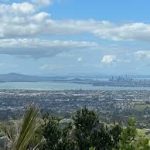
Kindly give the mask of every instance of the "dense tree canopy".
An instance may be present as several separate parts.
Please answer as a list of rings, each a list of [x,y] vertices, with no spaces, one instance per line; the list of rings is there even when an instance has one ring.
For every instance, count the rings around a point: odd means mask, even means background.
[[[9,141],[7,139],[5,142],[7,146],[3,147],[3,149],[16,150],[150,150],[149,139],[144,136],[140,136],[138,133],[135,120],[133,118],[129,119],[128,123],[126,127],[124,127],[120,124],[113,124],[113,125],[102,123],[99,118],[97,114],[93,111],[86,108],[86,107],[82,109],[77,111],[72,118],[68,122],[62,121],[63,120],[58,118],[50,115],[47,115],[42,118],[38,118],[38,123],[37,120],[37,109],[32,108],[28,109],[20,126],[18,132],[14,126],[5,126],[5,130],[3,130],[5,134],[8,137]],[[15,139],[14,141],[10,139]]]

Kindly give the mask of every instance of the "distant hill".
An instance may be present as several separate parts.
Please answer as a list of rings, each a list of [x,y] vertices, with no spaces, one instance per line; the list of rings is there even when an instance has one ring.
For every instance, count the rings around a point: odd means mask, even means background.
[[[139,76],[138,78],[133,76],[133,79],[135,80],[130,80],[127,78],[129,80],[124,80],[124,78],[120,80],[119,81],[117,77],[117,80],[113,78],[113,80],[109,78],[108,78],[105,80],[102,79],[104,78],[96,78],[98,77],[91,78],[79,76],[44,76],[28,75],[16,73],[9,73],[7,74],[0,74],[0,82],[44,82],[48,81],[63,82],[75,83],[84,84],[91,84],[95,86],[117,86],[134,87],[150,87],[150,77],[149,79],[147,75],[145,78]]]
[[[63,76],[44,76],[28,75],[16,73],[9,73],[7,74],[0,74],[0,82],[40,82],[44,81],[42,82],[47,81],[57,81],[61,82],[59,81],[66,82],[72,82],[77,80],[78,81],[80,81],[78,78],[78,80],[77,79],[73,77]]]
[[[45,81],[49,81],[53,79],[51,77],[37,76],[26,75],[22,74],[14,73],[9,73],[7,74],[0,74],[0,82],[32,82]]]

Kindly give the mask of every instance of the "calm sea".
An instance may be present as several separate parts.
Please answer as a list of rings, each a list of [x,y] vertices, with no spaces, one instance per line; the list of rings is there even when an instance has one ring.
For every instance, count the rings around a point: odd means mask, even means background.
[[[20,89],[37,90],[80,90],[78,89],[87,90],[150,90],[150,87],[121,87],[99,86],[95,86],[88,84],[80,84],[72,83],[56,82],[6,82],[4,83],[0,83],[0,89]]]

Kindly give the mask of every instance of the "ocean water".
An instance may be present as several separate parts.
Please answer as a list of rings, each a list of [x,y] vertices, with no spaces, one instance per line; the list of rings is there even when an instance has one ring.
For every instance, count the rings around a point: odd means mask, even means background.
[[[37,90],[81,90],[79,89],[86,90],[150,90],[150,87],[121,87],[105,86],[94,86],[90,84],[83,84],[73,83],[57,82],[53,82],[49,81],[51,82],[10,82],[0,83],[0,89],[20,89]]]

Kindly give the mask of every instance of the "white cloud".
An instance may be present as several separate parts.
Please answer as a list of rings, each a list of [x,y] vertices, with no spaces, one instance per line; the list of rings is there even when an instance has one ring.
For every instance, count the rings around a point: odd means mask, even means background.
[[[35,0],[33,1],[39,5],[48,5],[52,4],[53,0]]]
[[[80,56],[77,60],[78,62],[82,62],[83,58],[81,57]]]
[[[39,12],[41,13],[38,13],[32,16],[31,21],[33,21],[37,23],[39,23],[46,20],[49,16],[49,14],[44,12]]]
[[[24,14],[29,14],[35,12],[35,7],[32,3],[26,2],[21,2],[23,3],[19,3],[5,4],[0,4],[0,15],[5,15],[3,16],[12,15],[17,15],[15,16],[19,15]]]
[[[88,33],[102,39],[115,40],[129,40],[150,41],[150,24],[142,23],[132,23],[116,24],[106,21],[98,21],[90,19],[91,20],[56,20],[52,18],[50,13],[45,12],[40,10],[38,4],[44,5],[48,5],[52,3],[52,0],[41,0],[35,1],[31,0],[30,2],[10,3],[6,4],[0,2],[0,54],[31,56],[34,57],[50,57],[69,50],[84,49],[92,49],[99,47],[99,45],[93,42],[79,41],[68,41],[52,40],[54,41],[44,40],[45,39],[49,39],[49,36],[56,35],[71,35]],[[101,61],[102,63],[109,64],[115,61],[119,61],[115,55],[105,55]],[[135,53],[137,59],[150,58],[150,51],[139,51]],[[82,58],[78,58],[77,61],[80,62],[82,61]],[[42,37],[43,40],[39,39]]]
[[[112,25],[108,28],[105,28],[102,32],[101,30],[97,30],[96,34],[100,37],[103,37],[104,39],[119,40],[137,40],[146,41],[150,40],[150,24],[138,23],[129,23],[131,24],[116,25]]]
[[[80,41],[65,41],[55,40],[51,41],[49,40],[31,39],[1,39],[0,42],[0,54],[16,55],[29,56],[37,58],[44,57],[49,57],[57,55],[57,54],[71,50],[84,49],[91,49],[99,47],[97,46],[99,45],[94,42]]]
[[[146,59],[150,59],[150,51],[137,51],[136,53],[135,51],[135,56],[136,58],[141,60]]]
[[[50,71],[54,70],[58,69],[56,70],[63,69],[63,66],[54,64],[44,64],[40,66],[40,69],[43,70],[52,70]]]
[[[49,64],[44,64],[40,66],[41,71],[42,70],[49,69],[50,67],[50,70],[52,66],[49,66]]]
[[[28,48],[32,47],[30,48],[47,47],[57,47],[68,48],[66,47],[73,48],[85,48],[89,47],[90,48],[97,47],[98,45],[98,44],[94,42],[80,41],[74,41],[70,40],[70,41],[52,40],[48,40],[32,39],[1,39],[0,42],[0,47],[3,48],[22,48],[26,47]]]
[[[104,55],[102,59],[101,58],[101,63],[106,64],[110,64],[116,61],[116,59],[117,59],[115,55]]]
[[[48,36],[54,34],[65,34],[63,35],[78,34],[88,33],[90,34],[98,37],[102,39],[115,40],[130,40],[149,41],[150,39],[150,24],[148,24],[140,22],[119,24],[115,24],[107,21],[98,21],[90,19],[91,20],[56,20],[51,18],[51,14],[48,13],[43,11],[33,2],[21,2],[23,3],[2,4],[1,2],[0,7],[0,38],[8,38],[12,37],[12,38],[40,36]],[[39,0],[35,2],[37,2],[43,4],[51,4],[52,0]]]

